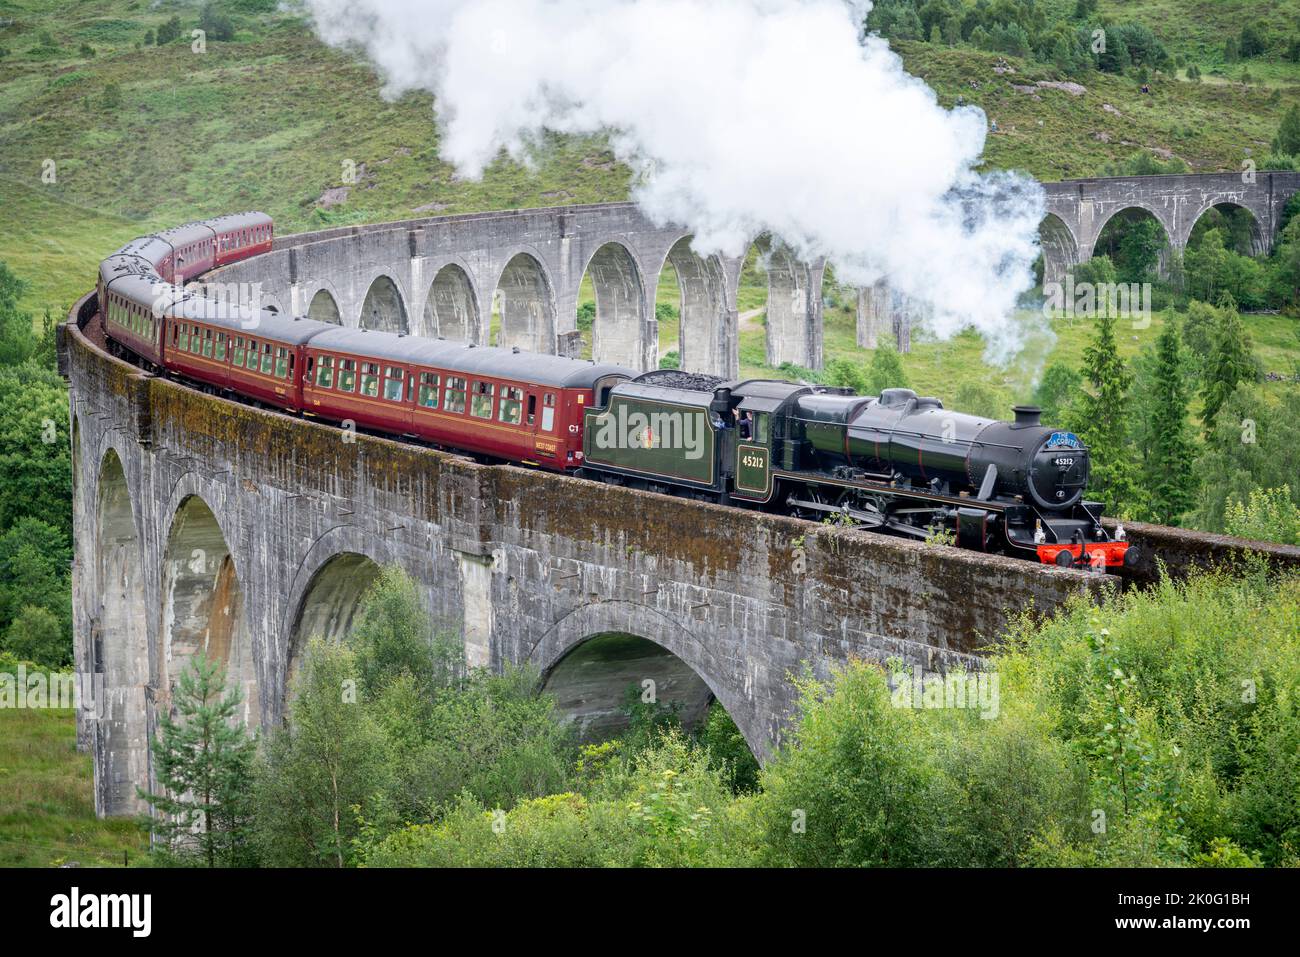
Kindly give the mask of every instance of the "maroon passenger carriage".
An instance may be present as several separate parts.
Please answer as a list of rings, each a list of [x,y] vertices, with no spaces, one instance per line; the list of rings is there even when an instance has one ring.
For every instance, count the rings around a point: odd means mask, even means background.
[[[306,343],[306,373],[303,386],[303,408],[307,413],[336,421],[350,420],[363,427],[417,438],[431,443],[496,458],[561,470],[577,468],[582,464],[582,414],[600,388],[634,374],[623,367],[505,349],[371,331],[331,327]]]
[[[396,434],[482,456],[563,471],[582,467],[583,413],[604,390],[636,373],[620,366],[376,331],[357,330],[202,296],[181,288],[181,284],[210,269],[272,248],[272,220],[261,213],[245,213],[187,225],[133,241],[102,262],[98,290],[107,337],[114,351],[136,356],[146,367],[214,391],[236,394],[268,406],[372,430]]]

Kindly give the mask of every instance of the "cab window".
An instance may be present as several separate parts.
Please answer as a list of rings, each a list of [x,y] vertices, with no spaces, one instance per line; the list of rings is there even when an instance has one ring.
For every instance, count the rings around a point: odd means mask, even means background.
[[[769,413],[763,412],[755,414],[754,430],[753,439],[757,443],[766,445],[769,441]]]
[[[463,377],[450,376],[446,379],[445,402],[445,408],[447,412],[460,413],[465,412],[467,383]]]
[[[479,381],[475,381],[473,399],[471,405],[471,415],[481,418],[492,419],[495,389],[495,384]]]
[[[503,423],[514,425],[520,425],[522,414],[523,390],[517,387],[507,386],[503,391],[498,414],[498,420]]]
[[[436,373],[422,372],[419,378],[419,385],[417,395],[417,401],[420,406],[432,409],[438,408],[439,400],[439,377]]]

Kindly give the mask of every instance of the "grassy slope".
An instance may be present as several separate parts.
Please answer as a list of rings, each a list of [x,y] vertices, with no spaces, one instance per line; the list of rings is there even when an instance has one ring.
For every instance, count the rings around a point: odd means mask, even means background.
[[[77,752],[72,710],[7,710],[0,713],[0,867],[43,866],[74,860],[86,866],[122,863],[124,851],[130,860],[140,861],[146,850],[141,832],[132,820],[101,821],[94,817],[91,757]]]

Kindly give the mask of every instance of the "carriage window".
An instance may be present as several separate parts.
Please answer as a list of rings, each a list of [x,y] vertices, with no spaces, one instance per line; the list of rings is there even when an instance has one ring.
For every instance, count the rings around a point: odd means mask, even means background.
[[[546,431],[552,431],[554,426],[555,408],[555,395],[551,393],[544,394],[541,428]]]
[[[404,377],[404,369],[397,367],[385,367],[384,396],[386,400],[398,402],[402,401],[402,397]]]
[[[232,352],[232,360],[234,365],[242,367],[245,359],[245,339],[241,336],[234,339],[234,346]]]
[[[769,413],[761,412],[755,414],[754,434],[753,437],[755,441],[761,444],[768,444],[769,420]]]
[[[439,376],[435,373],[421,372],[417,400],[419,405],[427,408],[436,409],[438,405]]]
[[[363,362],[361,366],[360,389],[360,394],[371,397],[377,397],[379,390],[379,367],[377,363]]]
[[[318,387],[327,389],[332,387],[334,371],[334,358],[331,356],[321,356],[317,365],[317,374],[316,383]]]
[[[338,389],[345,392],[352,392],[354,389],[356,374],[356,364],[354,360],[348,359],[340,360]]]
[[[531,393],[528,397],[528,404],[527,423],[530,427],[535,424],[536,401],[536,395]]]
[[[261,366],[260,371],[265,374],[272,374],[274,356],[273,355],[273,346],[269,343],[263,343],[262,347]]]
[[[466,406],[466,397],[467,383],[464,378],[452,376],[446,380],[445,401],[445,411],[456,413],[464,413]]]
[[[288,372],[288,351],[287,347],[277,347],[275,355],[275,373],[276,377],[285,378]]]
[[[179,351],[188,351],[189,347],[189,337],[188,326],[183,323],[176,323],[174,327],[174,343]]]
[[[507,424],[516,425],[520,424],[522,410],[523,390],[517,387],[507,386],[504,390],[498,414],[499,421]]]
[[[226,336],[224,332],[219,332],[216,334],[215,349],[215,358],[224,362],[226,355]]]
[[[474,391],[471,406],[471,415],[481,418],[492,419],[495,389],[496,384],[478,381],[474,385]]]
[[[213,331],[210,329],[204,329],[203,355],[210,359],[213,355],[214,348],[213,337]]]

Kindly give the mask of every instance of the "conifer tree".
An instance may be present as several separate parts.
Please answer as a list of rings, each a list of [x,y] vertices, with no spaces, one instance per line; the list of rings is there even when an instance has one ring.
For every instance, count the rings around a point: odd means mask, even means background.
[[[1154,520],[1162,524],[1178,525],[1181,517],[1193,505],[1196,477],[1193,466],[1194,450],[1189,428],[1187,412],[1189,400],[1179,328],[1169,321],[1156,342],[1156,359],[1149,432],[1151,441],[1147,456],[1145,486],[1151,497],[1149,512]]]
[[[1219,411],[1241,382],[1254,380],[1256,372],[1250,337],[1241,321],[1232,297],[1225,293],[1218,303],[1219,321],[1213,335],[1212,350],[1204,370],[1202,393],[1203,404],[1202,419],[1207,437],[1213,432],[1214,424]]]
[[[1085,441],[1090,451],[1091,473],[1088,495],[1103,500],[1110,514],[1132,514],[1140,505],[1136,462],[1129,435],[1128,416],[1129,392],[1133,382],[1133,374],[1119,353],[1114,329],[1115,317],[1103,314],[1098,320],[1096,335],[1084,352],[1083,378],[1092,388],[1083,388],[1067,414],[1067,420]]]
[[[247,863],[251,810],[248,803],[254,745],[237,718],[242,697],[237,687],[227,693],[224,674],[219,664],[198,653],[180,679],[174,701],[179,720],[166,713],[161,719],[160,735],[151,744],[161,793],[138,792],[153,807],[154,815],[147,823],[153,833],[165,843],[170,853],[183,857],[196,857],[206,866]]]

